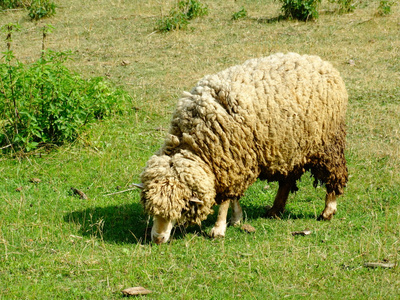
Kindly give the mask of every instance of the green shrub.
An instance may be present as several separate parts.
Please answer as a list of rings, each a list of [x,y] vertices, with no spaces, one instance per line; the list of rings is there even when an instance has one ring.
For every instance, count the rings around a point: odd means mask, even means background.
[[[190,20],[207,15],[208,13],[208,7],[200,2],[196,0],[185,0],[177,2],[177,6],[170,11],[168,16],[161,19],[157,21],[156,26],[156,30],[163,32],[167,32],[173,30],[186,29],[188,25]]]
[[[55,14],[55,11],[56,7],[55,3],[50,1],[51,0],[33,0],[29,7],[28,6],[29,14],[28,12],[29,17],[33,20],[38,20],[42,18],[49,17]]]
[[[243,6],[239,11],[234,13],[232,16],[232,20],[237,20],[243,18],[245,18],[247,16],[247,12]]]
[[[292,19],[297,19],[302,21],[306,21],[314,19],[317,19],[319,15],[318,11],[318,7],[321,1],[322,0],[279,0],[282,4],[281,9],[285,18]]]
[[[82,79],[79,75],[68,70],[63,64],[70,55],[65,52],[46,51],[38,61],[28,65],[22,63],[16,60],[11,51],[6,51],[3,58],[4,62],[0,64],[0,148],[17,151],[30,151],[42,146],[54,144],[60,145],[66,142],[70,142],[77,138],[87,124],[106,117],[115,112],[122,111],[124,102],[129,96],[124,92],[113,87],[102,78],[97,77],[87,80]]]

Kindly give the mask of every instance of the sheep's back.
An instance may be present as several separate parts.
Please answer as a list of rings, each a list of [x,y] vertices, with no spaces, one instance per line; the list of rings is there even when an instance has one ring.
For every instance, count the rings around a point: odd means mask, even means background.
[[[258,177],[261,168],[272,177],[276,174],[286,175],[299,166],[306,164],[310,157],[323,150],[344,123],[347,100],[346,89],[338,71],[333,68],[331,64],[315,56],[301,56],[290,52],[290,54],[278,54],[263,58],[248,60],[242,65],[232,67],[213,75],[209,75],[200,80],[192,92],[181,98],[175,111],[170,132],[172,136],[178,137],[178,148],[188,149],[200,156],[213,169],[219,188],[217,192],[238,196]],[[164,150],[172,149],[171,142],[167,140]]]

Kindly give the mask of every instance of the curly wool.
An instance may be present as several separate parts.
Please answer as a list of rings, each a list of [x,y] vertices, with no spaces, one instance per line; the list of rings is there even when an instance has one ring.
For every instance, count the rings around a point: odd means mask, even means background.
[[[184,218],[183,222],[198,223],[206,218],[214,204],[242,196],[245,190],[259,177],[271,181],[284,180],[290,177],[296,180],[308,169],[317,180],[327,185],[327,191],[333,191],[340,196],[347,181],[347,170],[344,156],[345,138],[345,115],[348,98],[345,86],[338,71],[329,63],[316,56],[299,55],[294,53],[284,54],[279,53],[265,58],[251,59],[240,65],[229,68],[214,75],[205,76],[190,93],[185,92],[178,103],[172,119],[170,131],[158,155],[151,158],[142,174],[143,190],[142,199],[145,209],[148,213],[170,219],[180,219]],[[194,203],[189,200],[194,196],[204,203]],[[186,166],[189,155],[192,166]]]
[[[191,223],[200,224],[202,220],[206,219],[208,214],[212,213],[212,207],[215,203],[214,176],[206,165],[201,167],[202,163],[199,158],[188,151],[183,150],[173,156],[161,155],[155,155],[151,157],[147,163],[147,166],[141,177],[143,185],[142,200],[145,210],[152,215],[158,215],[170,220],[176,220],[180,223]]]

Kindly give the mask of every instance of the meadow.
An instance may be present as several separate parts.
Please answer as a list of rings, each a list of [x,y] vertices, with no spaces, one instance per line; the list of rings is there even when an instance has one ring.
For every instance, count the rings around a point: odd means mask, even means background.
[[[49,152],[41,148],[27,156],[0,155],[0,299],[118,299],[123,297],[121,290],[141,285],[153,292],[145,297],[151,299],[311,299],[398,299],[400,295],[400,128],[400,4],[394,4],[387,16],[377,15],[379,0],[361,0],[352,13],[339,14],[334,3],[322,1],[319,19],[312,21],[278,20],[280,4],[272,0],[215,1],[203,0],[208,5],[209,15],[191,21],[188,29],[163,33],[154,30],[157,20],[166,15],[176,1],[103,0],[89,1],[71,0],[57,3],[56,15],[32,23],[23,10],[0,11],[0,25],[18,21],[22,29],[13,35],[12,49],[19,60],[28,64],[40,58],[42,26],[50,23],[55,29],[47,36],[46,47],[56,51],[72,50],[73,56],[65,65],[86,78],[102,76],[129,93],[132,99],[124,113],[91,125],[74,143],[58,147]],[[224,239],[211,239],[207,236],[217,216],[212,214],[200,227],[176,228],[171,242],[163,245],[151,244],[148,233],[152,223],[140,205],[140,191],[136,189],[107,196],[129,188],[136,182],[147,160],[162,144],[177,100],[183,91],[189,91],[204,75],[214,73],[251,58],[266,56],[276,52],[293,52],[318,55],[330,62],[341,72],[349,93],[346,154],[350,177],[345,193],[338,201],[338,212],[330,223],[315,221],[324,206],[324,188],[313,188],[311,178],[305,173],[300,183],[298,192],[290,196],[286,211],[280,220],[264,219],[265,206],[272,204],[277,188],[276,183],[256,182],[241,199],[246,222],[257,230],[251,234],[230,226]],[[368,262],[395,264],[390,268],[369,268],[364,265]],[[233,22],[232,15],[244,6],[248,16]],[[293,237],[292,232],[309,229],[310,235]],[[83,199],[70,188],[80,189],[89,199]],[[6,51],[6,43],[0,42],[0,51]]]

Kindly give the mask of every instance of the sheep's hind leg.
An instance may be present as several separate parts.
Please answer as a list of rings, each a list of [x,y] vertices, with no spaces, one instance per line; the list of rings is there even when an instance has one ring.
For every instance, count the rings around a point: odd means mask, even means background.
[[[336,192],[326,193],[325,208],[324,210],[318,218],[317,220],[331,220],[334,214],[336,213],[337,209],[336,194],[334,193]]]
[[[219,209],[216,223],[215,224],[210,233],[211,238],[223,237],[225,236],[226,228],[227,228],[227,224],[226,220],[230,202],[229,200],[225,200],[219,207]]]
[[[280,181],[279,184],[279,188],[273,204],[272,208],[269,209],[266,214],[266,217],[278,219],[280,218],[280,216],[284,211],[285,206],[290,192],[292,188],[294,183],[292,181],[288,180],[289,181]]]
[[[232,214],[231,218],[230,223],[232,226],[239,226],[243,218],[243,212],[238,199],[233,199],[232,201],[231,199]]]

